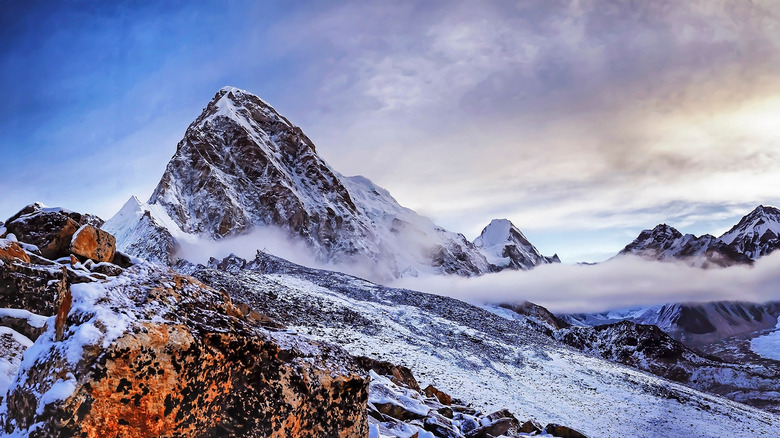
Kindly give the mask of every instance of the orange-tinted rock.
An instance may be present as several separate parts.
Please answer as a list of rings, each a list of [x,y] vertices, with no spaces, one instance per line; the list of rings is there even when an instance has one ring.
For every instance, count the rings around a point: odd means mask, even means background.
[[[451,396],[439,390],[431,385],[427,386],[424,391],[426,396],[431,397],[435,396],[439,401],[441,403],[448,406],[452,404]]]
[[[7,394],[8,415],[3,426],[6,433],[26,433],[34,423],[36,435],[51,437],[98,437],[219,436],[263,437],[364,437],[368,435],[366,411],[368,381],[349,356],[339,348],[278,331],[268,331],[248,319],[224,296],[196,280],[150,264],[131,267],[123,275],[107,283],[80,284],[72,286],[73,303],[63,326],[63,340],[56,341],[53,327],[43,334],[42,346],[49,342],[52,346],[18,372],[22,383]],[[47,394],[52,388],[73,390],[58,392],[38,411],[39,394]],[[84,345],[84,333],[89,333],[91,341]],[[82,351],[80,356],[73,358],[72,351]]]
[[[91,225],[82,225],[73,236],[69,249],[73,254],[91,259],[98,262],[111,262],[114,257],[116,249],[116,240],[114,236]]]
[[[13,233],[19,241],[38,246],[43,256],[49,259],[54,259],[68,255],[68,248],[73,235],[79,227],[78,222],[62,212],[36,209],[34,205],[27,207],[9,220],[6,226],[9,233]],[[21,214],[29,210],[29,213]]]
[[[20,245],[16,242],[4,239],[0,239],[0,260],[4,260],[10,262],[14,260],[18,260],[26,263],[30,263],[30,258]]]

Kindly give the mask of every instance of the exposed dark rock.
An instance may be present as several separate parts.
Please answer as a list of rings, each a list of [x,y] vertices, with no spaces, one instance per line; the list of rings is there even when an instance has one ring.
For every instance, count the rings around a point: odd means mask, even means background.
[[[569,427],[556,424],[552,423],[545,426],[545,432],[553,436],[564,438],[587,438],[587,436],[576,430]]]
[[[72,236],[79,227],[79,223],[70,217],[63,211],[45,211],[34,204],[25,208],[9,220],[6,226],[9,232],[14,234],[19,241],[37,246],[44,257],[54,259],[68,255],[68,250]],[[21,214],[29,210],[33,210],[28,213]]]
[[[1,262],[0,267],[0,307],[24,309],[36,314],[49,316],[55,314],[61,298],[67,289],[67,272],[64,267],[44,266],[16,261],[18,262]]]
[[[389,376],[393,383],[421,392],[419,385],[412,373],[410,369],[404,366],[396,365],[386,361],[377,360],[363,356],[356,356],[355,360],[359,367],[367,371],[373,371],[380,375]]]

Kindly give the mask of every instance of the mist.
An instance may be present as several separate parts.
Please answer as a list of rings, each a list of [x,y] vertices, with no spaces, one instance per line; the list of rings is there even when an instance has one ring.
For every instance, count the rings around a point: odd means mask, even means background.
[[[644,305],[653,305],[674,302],[690,302],[724,300],[763,302],[780,299],[780,252],[759,259],[753,266],[734,266],[727,268],[703,269],[689,266],[681,262],[655,262],[631,256],[622,257],[596,265],[544,265],[529,271],[508,271],[476,277],[433,276],[417,278],[403,278],[395,281],[390,285],[444,295],[474,303],[494,303],[531,301],[557,313],[578,312],[595,312]]]

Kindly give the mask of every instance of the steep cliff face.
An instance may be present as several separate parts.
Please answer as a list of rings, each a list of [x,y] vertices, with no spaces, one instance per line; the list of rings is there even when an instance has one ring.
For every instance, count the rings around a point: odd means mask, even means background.
[[[388,279],[428,272],[477,275],[491,271],[492,267],[481,253],[461,235],[446,231],[429,220],[398,204],[388,192],[363,177],[344,177],[335,171],[317,155],[314,144],[303,132],[257,96],[232,87],[225,87],[218,92],[202,113],[188,128],[158,185],[148,203],[127,206],[103,227],[118,236],[118,247],[140,257],[161,260],[175,258],[175,241],[196,236],[218,239],[239,235],[258,228],[269,227],[279,229],[294,240],[305,242],[317,260],[326,263],[363,266],[374,278]]]
[[[5,432],[58,437],[143,436],[216,436],[293,437],[316,436],[360,437],[368,435],[366,412],[367,377],[342,350],[326,344],[306,341],[297,336],[264,328],[258,315],[233,304],[228,297],[195,280],[155,265],[145,264],[130,268],[122,275],[106,283],[87,283],[72,285],[70,299],[62,304],[56,320],[27,352],[0,411]]]

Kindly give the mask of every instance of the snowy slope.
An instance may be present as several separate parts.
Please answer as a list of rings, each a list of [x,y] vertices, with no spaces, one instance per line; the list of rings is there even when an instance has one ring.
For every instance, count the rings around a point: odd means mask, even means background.
[[[460,234],[450,232],[397,203],[388,192],[363,177],[343,177],[318,156],[314,145],[305,134],[258,97],[233,87],[225,87],[219,91],[203,112],[188,128],[148,203],[128,206],[106,225],[106,229],[121,237],[119,247],[139,257],[158,257],[169,249],[168,236],[143,238],[158,233],[160,225],[177,241],[188,236],[204,236],[215,239],[239,235],[264,227],[277,228],[295,240],[305,242],[316,261],[333,264],[356,265],[370,271],[369,277],[385,280],[424,273],[445,273],[469,276],[482,274],[494,270],[482,253]],[[166,244],[167,248],[150,248],[143,240]]]
[[[541,264],[560,263],[557,254],[551,257],[544,257],[537,248],[531,244],[522,232],[507,219],[494,219],[488,224],[474,241],[474,245],[481,250],[489,262],[501,268],[528,270]]]
[[[252,262],[229,260],[219,263],[224,270],[189,268],[200,279],[228,292],[234,299],[244,301],[306,335],[339,344],[352,353],[389,361],[409,367],[423,386],[431,384],[453,395],[475,401],[477,408],[489,413],[504,406],[521,418],[536,418],[543,423],[554,422],[570,425],[591,436],[672,437],[708,437],[733,436],[736,430],[742,436],[774,436],[780,433],[780,417],[700,392],[645,373],[576,351],[532,329],[537,325],[503,318],[479,308],[445,297],[383,287],[347,275],[304,268],[264,254]]]

